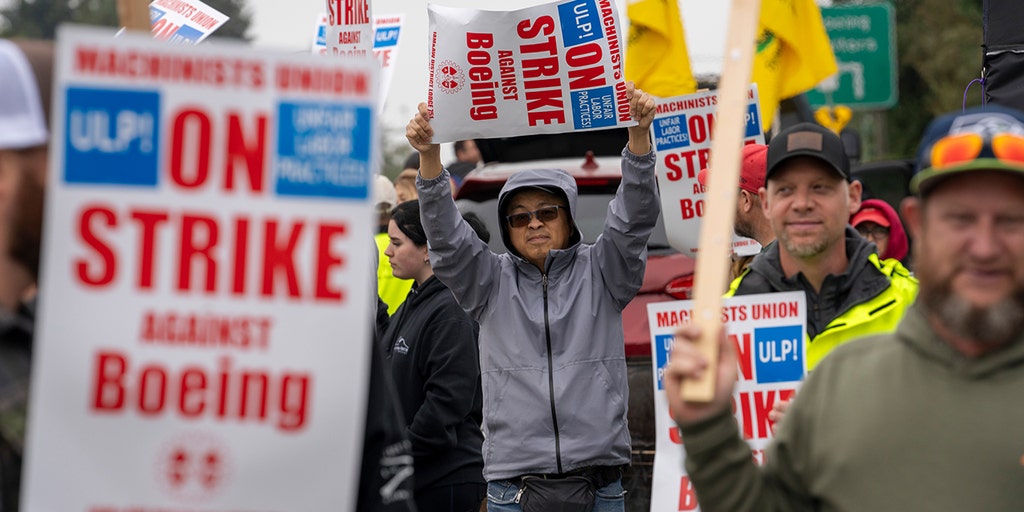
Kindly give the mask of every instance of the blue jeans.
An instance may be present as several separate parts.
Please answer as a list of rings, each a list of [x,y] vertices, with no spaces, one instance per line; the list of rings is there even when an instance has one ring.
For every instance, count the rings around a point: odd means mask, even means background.
[[[521,512],[520,504],[513,502],[519,490],[518,480],[503,480],[489,482],[487,486],[487,512]],[[620,478],[604,487],[597,489],[593,512],[624,512],[625,494]]]

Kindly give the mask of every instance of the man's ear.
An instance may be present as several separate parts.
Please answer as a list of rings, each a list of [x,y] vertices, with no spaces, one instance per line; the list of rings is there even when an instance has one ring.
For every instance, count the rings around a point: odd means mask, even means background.
[[[739,189],[738,206],[739,210],[748,214],[753,205],[753,201],[752,194],[748,191],[743,189]]]
[[[758,191],[758,195],[760,199],[763,214],[767,217],[769,216],[769,204],[768,193],[766,187],[760,187]]]
[[[849,216],[853,216],[860,208],[862,202],[863,184],[859,181],[853,181],[848,184],[849,198]]]
[[[923,209],[923,206],[919,198],[912,196],[903,199],[900,206],[902,216],[905,226],[910,233],[912,238],[917,238],[921,230]]]

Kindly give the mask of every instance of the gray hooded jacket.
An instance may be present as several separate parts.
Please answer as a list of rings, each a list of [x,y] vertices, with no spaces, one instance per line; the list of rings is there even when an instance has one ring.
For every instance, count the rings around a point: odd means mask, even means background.
[[[493,254],[464,221],[451,197],[447,170],[434,180],[416,180],[434,274],[451,289],[463,308],[480,324],[480,357],[483,398],[484,478],[491,482],[530,473],[561,473],[584,467],[628,464],[630,457],[630,438],[626,421],[628,394],[621,312],[640,289],[645,270],[648,240],[660,212],[654,169],[655,153],[639,156],[623,150],[621,185],[608,207],[604,230],[594,244],[582,244],[574,221],[568,249],[550,251],[543,272],[513,251],[502,221],[502,236],[510,253]],[[501,205],[516,188],[533,187],[564,190],[572,218],[576,219],[577,189],[573,178],[563,171],[541,170],[520,172],[509,179],[498,196]]]

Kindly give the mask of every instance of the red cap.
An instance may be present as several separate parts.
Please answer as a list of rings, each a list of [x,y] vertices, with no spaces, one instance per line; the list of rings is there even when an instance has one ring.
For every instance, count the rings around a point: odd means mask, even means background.
[[[851,221],[851,226],[855,227],[861,223],[868,221],[873,222],[884,227],[890,227],[891,224],[887,217],[880,210],[872,208],[868,208],[862,210],[855,214]]]
[[[765,178],[768,146],[760,144],[749,144],[742,147],[740,178],[739,176],[739,187],[752,193],[756,194],[761,187],[765,186]],[[707,168],[700,171],[697,176],[698,182],[702,185],[706,185],[707,174],[709,170]]]

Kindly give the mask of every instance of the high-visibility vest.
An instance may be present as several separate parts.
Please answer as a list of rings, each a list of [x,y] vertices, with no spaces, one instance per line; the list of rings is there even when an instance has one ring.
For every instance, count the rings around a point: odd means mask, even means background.
[[[868,259],[870,263],[889,278],[890,285],[879,294],[867,301],[854,306],[834,319],[812,339],[807,340],[807,363],[809,372],[828,354],[836,347],[846,342],[857,338],[894,331],[905,311],[915,300],[918,287],[918,280],[896,259],[879,260],[877,254],[871,254]],[[725,295],[729,297],[734,296],[742,280],[749,272],[749,267],[742,275],[734,279]]]

